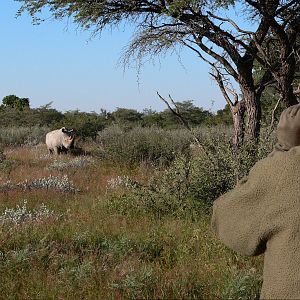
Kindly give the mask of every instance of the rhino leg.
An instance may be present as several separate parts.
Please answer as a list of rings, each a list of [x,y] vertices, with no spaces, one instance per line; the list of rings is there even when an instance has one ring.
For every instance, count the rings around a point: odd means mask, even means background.
[[[54,147],[54,151],[55,155],[59,155],[60,153],[58,147]]]
[[[53,153],[53,149],[48,148],[48,151],[51,156]]]
[[[69,153],[68,152],[68,149],[63,146],[60,148],[60,153],[65,154]]]

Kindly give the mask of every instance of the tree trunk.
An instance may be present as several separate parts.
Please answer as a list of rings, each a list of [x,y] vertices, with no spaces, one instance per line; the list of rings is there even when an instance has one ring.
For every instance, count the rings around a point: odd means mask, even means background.
[[[247,118],[246,129],[246,140],[248,143],[255,144],[259,141],[260,132],[261,110],[260,99],[259,95],[257,95],[254,89],[244,88],[246,87],[241,87],[243,98],[245,102]]]
[[[244,127],[245,107],[245,102],[243,101],[239,101],[235,106],[231,108],[232,115],[234,128],[233,141],[233,146],[236,152],[244,142]]]
[[[280,69],[277,73],[278,74],[277,81],[277,88],[286,107],[288,107],[294,105],[298,103],[296,95],[294,93],[292,84],[294,79],[295,71],[295,65],[296,63],[294,57],[291,57],[289,63],[286,63],[282,65]],[[292,59],[293,63],[291,61]]]

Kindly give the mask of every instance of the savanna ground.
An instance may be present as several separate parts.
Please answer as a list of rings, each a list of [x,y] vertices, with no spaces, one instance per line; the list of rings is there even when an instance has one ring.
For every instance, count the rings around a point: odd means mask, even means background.
[[[87,152],[76,156],[70,154],[57,157],[47,155],[45,145],[25,146],[6,146],[0,168],[0,299],[194,299],[253,299],[258,296],[262,277],[262,258],[245,258],[229,250],[216,239],[210,228],[211,206],[202,204],[202,197],[215,197],[211,194],[215,183],[217,189],[225,183],[229,166],[220,164],[222,160],[218,158],[218,168],[206,173],[207,167],[197,152],[183,157],[182,153],[166,163],[150,163],[144,159],[128,163],[121,163],[120,157],[108,156],[97,145],[85,143],[80,146]],[[222,147],[218,151],[224,156],[227,152]],[[122,150],[116,150],[116,154],[121,155]],[[212,176],[216,176],[213,182],[209,181]]]

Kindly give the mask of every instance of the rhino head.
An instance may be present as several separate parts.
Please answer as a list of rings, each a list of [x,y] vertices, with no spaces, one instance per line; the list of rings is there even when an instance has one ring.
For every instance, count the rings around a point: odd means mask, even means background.
[[[74,137],[73,129],[69,130],[68,130],[64,127],[62,127],[61,130],[63,134],[63,138],[62,143],[65,148],[68,149],[72,148],[74,141],[75,135]]]

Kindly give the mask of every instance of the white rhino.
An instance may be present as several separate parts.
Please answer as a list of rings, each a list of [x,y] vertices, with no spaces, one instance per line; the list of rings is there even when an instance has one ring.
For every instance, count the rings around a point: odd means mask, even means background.
[[[49,154],[56,153],[54,154],[59,154],[63,152],[67,152],[69,148],[73,148],[74,144],[74,138],[73,130],[67,130],[64,126],[60,129],[54,130],[46,134],[46,143],[49,153]]]

